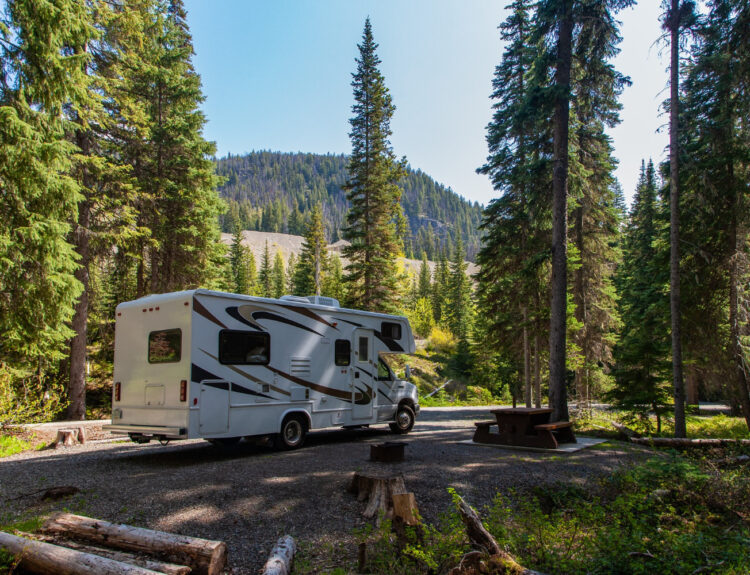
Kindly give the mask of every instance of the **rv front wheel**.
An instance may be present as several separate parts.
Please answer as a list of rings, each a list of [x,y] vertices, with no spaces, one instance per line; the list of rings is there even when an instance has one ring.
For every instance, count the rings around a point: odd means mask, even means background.
[[[282,422],[281,430],[277,437],[275,442],[277,447],[281,449],[288,450],[294,449],[300,447],[304,442],[307,430],[305,421],[299,416],[289,416]]]
[[[411,407],[407,405],[402,405],[398,407],[394,422],[389,424],[391,431],[398,434],[406,434],[413,428],[415,421],[415,414]]]

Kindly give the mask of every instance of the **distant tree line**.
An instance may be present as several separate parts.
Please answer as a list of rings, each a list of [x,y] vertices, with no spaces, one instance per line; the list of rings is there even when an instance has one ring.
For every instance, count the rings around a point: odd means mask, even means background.
[[[221,217],[222,232],[231,233],[237,221],[242,229],[303,235],[306,223],[314,206],[320,204],[324,217],[327,239],[331,244],[342,238],[349,206],[344,188],[348,175],[348,157],[343,155],[328,155],[259,151],[244,155],[231,155],[217,160],[217,173],[225,179],[219,190],[229,206],[228,212]],[[407,166],[405,176],[398,184],[402,191],[401,203],[407,224],[404,229],[403,248],[405,255],[418,260],[424,250],[430,260],[436,260],[442,250],[453,244],[457,233],[461,232],[467,251],[467,259],[473,261],[479,249],[480,241],[479,223],[481,219],[481,206],[465,200],[451,190],[439,184],[426,174]]]

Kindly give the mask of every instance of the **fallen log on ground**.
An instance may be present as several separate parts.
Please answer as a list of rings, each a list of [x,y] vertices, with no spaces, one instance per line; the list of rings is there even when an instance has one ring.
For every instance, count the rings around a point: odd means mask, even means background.
[[[393,514],[393,495],[406,493],[403,476],[399,475],[393,476],[371,475],[355,472],[348,490],[357,496],[358,501],[369,501],[363,514],[367,519],[374,516],[380,511],[389,519]]]
[[[741,445],[746,446],[750,445],[750,439],[726,439],[728,438],[699,439],[679,438],[648,437],[644,438],[631,438],[630,441],[640,445],[645,445],[671,447],[713,447],[735,445]]]
[[[460,496],[456,496],[459,514],[466,528],[469,539],[473,546],[479,549],[482,553],[473,552],[466,555],[462,561],[462,564],[452,570],[449,575],[461,575],[465,573],[475,573],[486,572],[498,574],[519,575],[542,575],[541,573],[521,566],[512,556],[502,549],[492,535],[487,531],[477,513]],[[490,571],[480,571],[478,564],[484,554],[490,555],[484,568],[493,569]]]
[[[296,549],[296,545],[294,540],[290,535],[285,535],[279,539],[273,548],[269,557],[262,571],[262,575],[287,575],[291,574],[293,559]]]
[[[50,535],[35,534],[16,532],[21,536],[29,539],[36,540],[90,554],[137,566],[166,575],[189,575],[192,571],[190,567],[183,565],[177,565],[160,561],[130,552],[114,550],[86,544],[71,540],[60,540]]]
[[[0,548],[4,549],[15,557],[18,562],[19,567],[27,571],[44,575],[160,575],[159,572],[137,566],[39,541],[35,541],[20,537],[0,531]]]
[[[118,525],[104,521],[66,513],[62,513],[51,517],[44,525],[41,531],[103,544],[109,547],[137,551],[165,558],[173,562],[190,566],[194,572],[203,575],[219,575],[226,565],[227,553],[225,543],[130,526],[122,524]]]
[[[631,438],[641,438],[642,435],[630,428],[617,422],[612,421],[611,424],[618,432],[620,435],[630,439]]]

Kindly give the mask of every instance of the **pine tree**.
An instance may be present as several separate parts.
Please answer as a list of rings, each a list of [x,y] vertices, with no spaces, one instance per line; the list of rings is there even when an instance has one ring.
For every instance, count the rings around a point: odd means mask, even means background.
[[[650,160],[647,166],[643,164],[630,216],[623,238],[623,261],[617,272],[617,287],[620,298],[618,305],[623,322],[619,341],[615,348],[616,370],[616,384],[607,399],[648,425],[650,411],[657,413],[660,428],[661,417],[666,411],[670,399],[669,386],[669,353],[668,324],[669,304],[665,286],[668,281],[656,244],[660,234],[658,216],[659,211],[656,178],[653,164]]]
[[[432,303],[434,319],[436,324],[442,325],[447,321],[448,313],[448,292],[449,276],[448,255],[445,251],[441,251],[437,265],[436,263],[435,278],[433,284],[431,304]]]
[[[262,255],[260,268],[258,272],[258,286],[257,291],[260,296],[268,298],[272,297],[273,291],[272,268],[268,244],[266,239],[264,250]]]
[[[31,0],[9,0],[6,4],[0,29],[0,210],[0,259],[3,269],[0,279],[0,331],[3,335],[0,345],[0,378],[3,418],[13,420],[44,408],[43,372],[50,363],[60,358],[66,341],[73,333],[66,325],[74,314],[72,304],[82,291],[81,283],[74,276],[77,258],[67,238],[81,196],[78,184],[70,175],[73,146],[63,138],[68,125],[64,109],[83,110],[90,99],[90,80],[84,71],[89,57],[74,50],[96,36],[84,3],[58,1],[52,5]],[[16,403],[16,393],[24,389],[25,403]]]
[[[327,272],[324,278],[324,282],[322,291],[322,295],[336,299],[340,302],[346,300],[345,282],[343,276],[343,271],[340,257],[336,254],[332,254],[329,259]]]
[[[274,298],[279,298],[285,293],[286,279],[283,258],[279,250],[275,255],[273,268],[272,269],[272,293]]]
[[[314,207],[307,225],[299,261],[296,267],[295,276],[295,288],[297,292],[306,295],[321,295],[327,271],[328,263],[327,243],[326,241],[321,208],[319,204]]]
[[[249,294],[249,282],[247,261],[249,251],[247,247],[242,244],[242,231],[237,227],[233,236],[230,251],[230,263],[232,274],[233,292],[241,294]]]
[[[149,243],[142,242],[138,278],[138,294],[164,292],[209,284],[217,274],[223,260],[224,248],[219,241],[217,221],[223,207],[215,189],[218,183],[211,157],[215,152],[215,145],[205,140],[201,134],[206,119],[199,107],[203,100],[199,77],[192,65],[193,48],[186,22],[186,14],[181,0],[151,0],[144,4],[142,15],[145,23],[145,39],[140,54],[142,63],[132,74],[130,89],[145,102],[148,127],[147,137],[135,138],[129,151],[135,175],[143,195],[140,205],[140,225],[150,229],[152,238]]]
[[[458,342],[456,357],[459,370],[464,373],[468,368],[470,352],[469,341],[473,320],[472,295],[471,283],[467,275],[467,265],[465,261],[465,251],[460,233],[458,232],[453,251],[453,258],[450,265],[450,274],[448,288],[448,324],[451,331],[456,337]]]
[[[423,298],[429,300],[432,290],[431,277],[431,273],[426,254],[424,251],[422,254],[422,259],[419,272],[419,276],[417,288],[417,294],[418,298]]]
[[[358,47],[360,56],[357,60],[357,72],[353,74],[354,104],[350,136],[352,143],[352,152],[349,165],[349,179],[344,187],[350,204],[344,236],[351,244],[344,249],[344,254],[349,260],[346,277],[348,300],[351,307],[384,312],[395,311],[398,307],[396,258],[399,251],[396,223],[401,212],[400,201],[401,191],[397,184],[405,172],[405,160],[396,161],[388,139],[391,134],[390,121],[395,109],[378,67],[380,60],[376,53],[377,45],[373,38],[369,17],[365,23],[362,42]]]
[[[286,291],[287,294],[299,295],[296,290],[295,284],[295,280],[297,264],[297,260],[295,254],[291,253],[287,261],[286,276],[287,280]]]

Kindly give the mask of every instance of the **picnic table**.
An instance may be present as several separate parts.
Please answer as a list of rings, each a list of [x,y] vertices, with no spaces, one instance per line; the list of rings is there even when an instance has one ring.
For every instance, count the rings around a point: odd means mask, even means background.
[[[495,416],[495,420],[475,422],[476,429],[473,442],[503,445],[556,449],[559,443],[577,442],[572,430],[572,423],[564,421],[550,422],[550,417],[553,411],[551,408],[502,408],[489,411]],[[490,431],[493,426],[497,426],[497,433]]]

